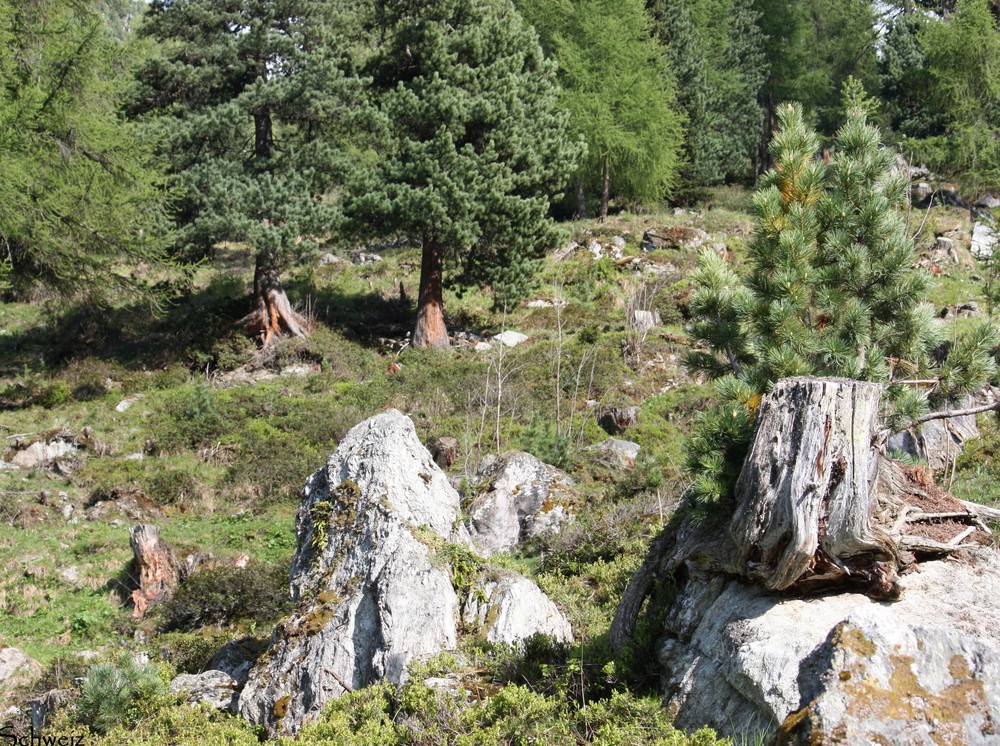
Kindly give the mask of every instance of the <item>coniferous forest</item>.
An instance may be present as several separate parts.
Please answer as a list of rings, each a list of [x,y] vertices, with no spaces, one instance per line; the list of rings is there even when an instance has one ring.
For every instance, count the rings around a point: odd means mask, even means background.
[[[71,736],[86,744],[529,744],[710,744],[877,742],[968,742],[941,724],[1000,719],[1000,698],[982,683],[1000,671],[1000,636],[969,660],[941,657],[959,688],[930,692],[920,657],[874,681],[879,633],[843,622],[802,648],[794,695],[780,689],[780,654],[767,652],[758,683],[744,647],[711,648],[695,618],[743,625],[760,616],[728,583],[764,587],[775,605],[844,594],[904,605],[922,562],[992,567],[1000,594],[1000,492],[997,312],[1000,294],[1000,2],[980,0],[0,0],[0,739]],[[849,381],[870,398],[873,505],[859,536],[833,536],[851,463],[823,461],[839,430],[836,411],[819,425],[819,521],[812,545],[793,506],[773,544],[767,530],[786,510],[748,487],[785,380]],[[782,449],[811,431],[796,416],[793,400],[770,446],[770,488],[779,493]],[[823,703],[835,681],[867,714],[833,728]],[[805,545],[795,582],[774,580],[791,562],[778,554]],[[985,590],[962,613],[993,618]],[[895,721],[931,723],[929,732],[878,729]],[[718,678],[733,688],[691,705]],[[738,535],[755,504],[757,538]],[[822,643],[839,670],[817,668]],[[850,415],[851,451],[864,439]],[[697,659],[717,666],[703,681]]]

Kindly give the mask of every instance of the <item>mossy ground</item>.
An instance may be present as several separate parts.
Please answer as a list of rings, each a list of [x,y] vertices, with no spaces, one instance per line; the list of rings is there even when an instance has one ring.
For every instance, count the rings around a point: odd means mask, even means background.
[[[650,702],[628,691],[639,679],[607,650],[606,635],[617,598],[686,487],[681,468],[684,437],[693,417],[707,406],[711,391],[684,373],[686,293],[696,250],[640,251],[641,234],[649,226],[680,225],[703,229],[740,264],[752,226],[746,191],[722,188],[695,212],[614,216],[604,223],[579,222],[565,228],[582,247],[562,261],[547,260],[532,298],[566,304],[494,312],[487,294],[450,290],[445,299],[450,329],[480,334],[516,329],[529,335],[529,342],[503,352],[476,353],[469,345],[441,354],[400,347],[414,316],[420,255],[413,247],[382,250],[383,261],[368,265],[303,263],[285,273],[290,296],[315,322],[309,340],[284,340],[262,353],[232,323],[244,313],[251,268],[245,248],[224,245],[158,316],[140,308],[85,309],[52,302],[0,304],[0,438],[65,429],[79,435],[87,427],[100,448],[85,449],[72,469],[0,469],[0,643],[17,646],[45,664],[63,665],[75,651],[139,649],[170,656],[176,669],[187,670],[228,639],[267,636],[275,621],[235,616],[189,631],[166,632],[157,615],[135,624],[127,607],[128,528],[138,521],[154,522],[179,553],[210,552],[220,559],[246,554],[259,566],[287,566],[294,547],[294,517],[304,479],[323,463],[350,426],[391,406],[410,414],[422,439],[450,434],[460,442],[453,475],[471,475],[484,453],[523,448],[568,470],[580,487],[578,519],[554,537],[522,548],[501,562],[533,576],[570,617],[579,643],[539,662],[481,650],[506,698],[448,723],[458,731],[491,733],[475,743],[501,742],[514,721],[497,709],[538,711],[547,739],[620,743],[666,721]],[[342,724],[376,730],[384,743],[432,743],[432,734],[400,731],[398,715],[420,722],[425,705],[406,701],[407,694],[378,688],[335,707],[308,741],[347,743]],[[257,741],[251,730],[235,721],[170,705],[136,731],[103,742],[155,743],[167,731],[175,743],[206,742],[201,729],[233,743]],[[594,410],[619,405],[641,407],[639,424],[625,435],[643,447],[636,468],[629,471],[602,466],[584,449],[608,437],[595,425]],[[954,490],[963,497],[997,499],[994,455],[1000,429],[988,424],[981,439],[959,462]],[[964,255],[932,278],[935,306],[981,300],[981,268]],[[634,340],[626,322],[629,300],[645,282],[649,306],[664,322],[642,339],[637,359],[626,363],[622,345]],[[921,252],[930,252],[935,229],[968,231],[968,215],[944,208],[930,215],[920,239]],[[617,235],[626,239],[624,253],[660,270],[642,272],[626,262],[593,258],[586,248],[592,239],[607,245]],[[239,383],[232,372],[257,368],[273,375],[256,383]],[[513,686],[546,665],[534,692]],[[580,701],[604,708],[589,722]],[[412,696],[438,703],[434,693],[412,690]],[[311,373],[281,376],[292,365]],[[682,743],[678,734],[654,742]],[[497,373],[505,384],[496,402]]]

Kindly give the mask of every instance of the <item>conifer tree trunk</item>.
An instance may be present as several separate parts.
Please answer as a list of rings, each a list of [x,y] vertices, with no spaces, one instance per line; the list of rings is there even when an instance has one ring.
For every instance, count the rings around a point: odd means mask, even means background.
[[[274,336],[286,333],[296,337],[308,337],[308,321],[292,308],[280,280],[280,274],[275,258],[265,252],[257,254],[254,277],[253,311],[242,320],[253,336],[260,340],[263,347],[269,346],[273,340]]]
[[[424,234],[417,315],[412,342],[415,347],[422,348],[430,347],[443,348],[449,347],[449,340],[443,312],[443,250],[432,233],[428,231]]]
[[[578,177],[576,183],[575,189],[577,205],[575,217],[577,219],[585,219],[587,216],[587,208],[585,191],[582,177]]]
[[[609,201],[610,187],[610,170],[608,158],[606,156],[603,161],[602,174],[602,192],[599,218],[602,222],[607,218]]]

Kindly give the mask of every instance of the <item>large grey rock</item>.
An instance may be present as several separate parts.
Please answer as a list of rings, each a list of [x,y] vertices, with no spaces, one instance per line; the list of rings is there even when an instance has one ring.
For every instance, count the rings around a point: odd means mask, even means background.
[[[843,594],[811,599],[788,599],[722,576],[690,578],[667,617],[665,636],[657,649],[668,701],[679,727],[688,728],[709,724],[725,734],[786,731],[798,743],[997,744],[997,716],[1000,711],[1000,561],[995,551],[985,550],[973,561],[930,562],[901,580],[903,599],[894,603],[877,602],[861,594]]]
[[[300,608],[276,627],[268,650],[255,665],[239,698],[239,713],[251,722],[263,725],[269,734],[294,734],[330,700],[383,678],[396,684],[406,680],[408,663],[456,648],[460,623],[459,595],[454,588],[446,554],[440,551],[447,542],[469,552],[472,544],[467,530],[460,522],[460,498],[417,437],[411,420],[394,409],[358,424],[347,435],[324,467],[308,479],[296,521],[297,549],[292,561],[291,591]],[[483,592],[476,598],[494,598],[492,620],[519,615],[520,623],[503,626],[496,634],[505,638],[531,634],[539,627],[534,618],[519,610],[517,600]],[[532,595],[531,606],[540,607],[538,599]]]
[[[237,682],[231,675],[219,670],[209,670],[199,674],[180,674],[173,679],[169,686],[169,691],[183,694],[189,704],[203,704],[213,709],[228,711],[235,711],[237,700]]]
[[[15,689],[30,686],[41,676],[42,670],[39,663],[17,648],[8,646],[0,646],[0,695],[8,695]],[[0,696],[0,700],[5,698]]]
[[[205,668],[207,672],[212,670],[224,672],[235,680],[237,688],[242,688],[248,679],[250,670],[258,659],[262,650],[258,647],[259,643],[252,639],[234,640],[227,643],[217,651]]]
[[[533,581],[512,573],[503,573],[500,577],[484,579],[476,584],[465,603],[463,611],[463,622],[483,630],[487,641],[496,644],[516,644],[536,634],[544,634],[566,643],[573,639],[571,626],[565,616]]]
[[[480,475],[476,490],[479,494],[472,502],[469,509],[471,535],[476,548],[484,557],[499,552],[509,551],[525,540],[557,530],[562,524],[573,516],[572,506],[576,497],[572,479],[555,467],[546,464],[530,454],[522,452],[512,452],[489,465]]]

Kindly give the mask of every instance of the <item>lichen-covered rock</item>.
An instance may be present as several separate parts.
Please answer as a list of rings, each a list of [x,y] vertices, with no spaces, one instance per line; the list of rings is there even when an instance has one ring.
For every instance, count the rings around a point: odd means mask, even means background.
[[[604,465],[615,468],[627,469],[635,466],[635,461],[640,451],[640,445],[634,442],[615,438],[608,438],[600,443],[589,447],[587,451],[593,454]]]
[[[565,473],[527,453],[513,452],[490,464],[480,475],[477,489],[480,493],[473,501],[469,509],[471,535],[477,551],[486,556],[498,552],[509,551],[524,540],[557,530],[564,522],[573,516],[572,506],[576,497],[573,482]]]
[[[299,603],[298,610],[276,627],[268,649],[252,669],[239,700],[239,713],[253,723],[263,725],[269,734],[296,734],[303,723],[319,712],[327,701],[381,679],[400,684],[406,679],[408,664],[457,647],[461,607],[448,557],[462,555],[479,562],[472,554],[469,533],[460,521],[460,498],[417,437],[411,420],[393,409],[355,426],[323,468],[308,479],[296,521],[297,549],[292,561],[291,594]],[[518,578],[496,592],[488,625],[498,626],[496,638],[512,642],[539,631],[563,634],[559,622],[547,629],[540,623],[551,604],[532,583]],[[491,592],[477,594],[489,600]]]
[[[253,638],[247,638],[229,641],[219,649],[205,667],[206,671],[216,670],[226,673],[235,680],[237,688],[242,688],[248,679],[250,670],[263,652],[260,641]]]
[[[199,674],[180,674],[173,679],[168,687],[170,691],[184,695],[189,704],[202,704],[214,709],[226,711],[234,711],[237,700],[237,682],[231,675],[219,670],[209,670]]]
[[[17,648],[4,645],[0,645],[0,695],[10,694],[14,689],[30,686],[41,676],[42,670],[40,664],[32,658]]]
[[[266,725],[267,731],[294,734],[306,718],[318,712],[326,701],[383,678],[397,683],[404,679],[408,662],[456,647],[458,603],[447,566],[435,561],[429,539],[469,545],[468,536],[459,521],[459,496],[420,442],[409,418],[394,409],[358,424],[346,436],[325,466],[308,479],[296,520],[297,548],[292,564],[291,591],[301,608],[274,631],[269,650],[252,670],[239,702],[240,713],[253,723]]]
[[[515,644],[537,634],[544,634],[562,642],[569,642],[573,639],[571,626],[565,616],[533,581],[512,573],[505,573],[499,577],[486,579],[475,585],[463,609],[463,621],[467,624],[482,630],[488,642],[496,644]]]
[[[657,648],[668,702],[680,727],[689,728],[708,724],[727,734],[780,730],[789,743],[989,744],[1000,738],[1000,561],[993,550],[983,550],[974,561],[929,562],[902,578],[903,597],[895,603],[877,602],[864,595],[850,593],[810,599],[788,599],[722,576],[690,577],[666,619],[666,635]]]

